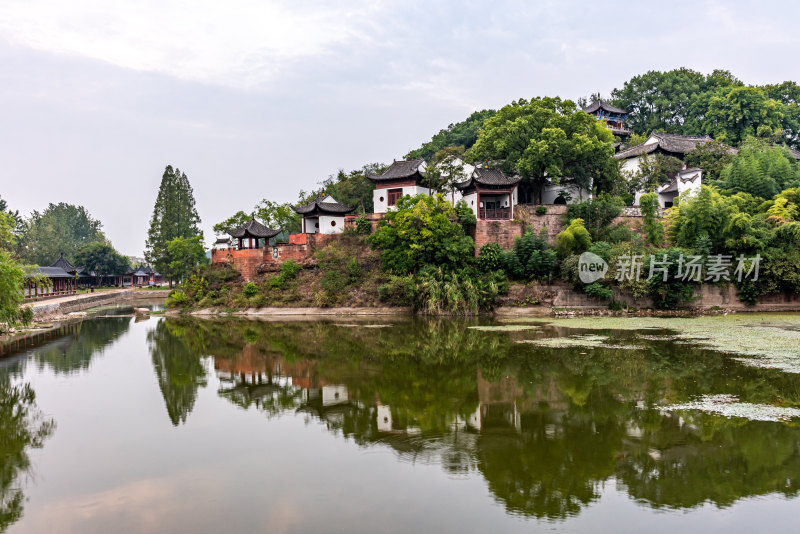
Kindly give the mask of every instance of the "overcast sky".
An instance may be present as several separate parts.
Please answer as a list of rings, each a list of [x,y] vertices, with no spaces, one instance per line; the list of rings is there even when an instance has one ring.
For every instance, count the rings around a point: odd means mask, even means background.
[[[599,91],[605,95],[635,74],[684,66],[705,72],[724,67],[749,84],[799,80],[800,1],[619,1],[399,1],[135,0],[1,0],[0,7],[0,196],[25,215],[59,201],[84,205],[101,223],[115,246],[126,255],[141,255],[161,175],[167,163],[182,169],[191,181],[208,243],[214,238],[210,227],[238,210],[250,211],[258,200],[295,201],[300,188],[308,190],[335,171],[399,158],[450,123],[462,120],[474,110],[499,107],[517,98],[550,95],[575,99]]]

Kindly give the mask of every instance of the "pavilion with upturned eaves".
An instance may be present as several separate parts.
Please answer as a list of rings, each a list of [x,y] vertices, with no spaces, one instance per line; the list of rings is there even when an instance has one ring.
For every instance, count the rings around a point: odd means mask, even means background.
[[[608,103],[598,98],[582,110],[593,116],[598,120],[603,121],[615,136],[625,139],[631,135],[632,131],[626,127],[625,122],[629,114],[629,112]]]
[[[257,249],[266,247],[270,238],[274,237],[280,233],[280,230],[271,229],[252,218],[248,223],[230,232],[231,237],[237,240],[237,250],[250,249]]]

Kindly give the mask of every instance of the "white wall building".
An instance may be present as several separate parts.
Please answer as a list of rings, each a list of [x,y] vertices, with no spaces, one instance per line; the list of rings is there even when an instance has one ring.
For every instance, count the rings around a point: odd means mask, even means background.
[[[301,233],[312,234],[318,233],[327,235],[340,233],[344,230],[346,214],[352,212],[354,208],[340,204],[330,195],[324,194],[303,206],[293,206],[294,211],[303,216],[302,222]]]
[[[400,198],[407,195],[430,194],[430,189],[424,185],[424,175],[427,165],[423,159],[403,161],[395,161],[382,174],[366,176],[376,185],[373,194],[373,213],[385,213],[394,207]]]

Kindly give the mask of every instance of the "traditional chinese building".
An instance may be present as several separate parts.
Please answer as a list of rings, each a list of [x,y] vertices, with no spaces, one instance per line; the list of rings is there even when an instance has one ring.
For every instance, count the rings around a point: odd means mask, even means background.
[[[66,260],[62,252],[59,259],[50,266],[36,266],[32,267],[28,274],[23,291],[24,298],[39,298],[70,295],[75,294],[77,290],[78,274],[79,269]],[[36,286],[32,278],[37,275],[43,276],[49,279],[48,284]]]
[[[678,172],[670,182],[659,187],[656,191],[661,208],[669,208],[673,206],[676,198],[680,195],[686,192],[694,193],[699,192],[702,181],[702,169],[695,167],[691,167]],[[637,192],[634,203],[638,205],[642,192]]]
[[[625,122],[629,114],[629,112],[608,103],[598,98],[582,110],[593,116],[598,120],[603,122],[612,132],[616,136],[625,139],[631,135],[632,131],[626,127]]]
[[[486,220],[509,219],[513,218],[514,207],[517,203],[517,190],[520,180],[519,176],[509,177],[500,170],[481,167],[475,167],[468,180],[455,185],[461,194],[462,198],[473,211],[478,219]]]
[[[307,204],[300,206],[293,206],[294,211],[302,216],[302,234],[318,234],[328,235],[341,233],[345,225],[345,215],[353,211],[355,208],[338,203],[333,197],[327,194],[323,194]]]
[[[235,239],[237,244],[236,249],[238,250],[261,249],[267,246],[269,239],[277,235],[281,231],[269,228],[252,218],[248,223],[230,232],[231,237]]]
[[[423,159],[395,161],[382,173],[378,175],[370,175],[366,176],[374,183],[376,188],[373,193],[373,199],[374,213],[385,213],[395,206],[398,200],[404,195],[430,194],[430,190],[426,185],[424,173],[427,165]]]

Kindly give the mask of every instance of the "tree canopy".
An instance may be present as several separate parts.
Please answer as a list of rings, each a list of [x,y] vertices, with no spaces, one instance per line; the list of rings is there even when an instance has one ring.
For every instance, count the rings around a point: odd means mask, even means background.
[[[204,237],[199,227],[201,221],[196,209],[192,188],[186,175],[177,168],[167,165],[163,174],[150,223],[146,245],[145,255],[147,259],[158,271],[166,274],[169,270],[169,264],[170,260],[167,248],[169,242],[176,238]]]
[[[498,161],[509,172],[517,172],[524,178],[520,188],[521,201],[530,200],[540,204],[544,186],[549,181],[561,184],[573,184],[588,189],[607,190],[618,175],[617,165],[613,158],[613,134],[592,116],[577,110],[574,102],[557,98],[543,97],[530,100],[521,99],[501,108],[495,115],[487,119],[476,143],[470,150],[468,155],[473,161],[482,160]]]
[[[457,268],[471,261],[473,256],[474,244],[471,238],[465,234],[452,205],[443,199],[441,194],[435,196],[421,195],[400,197],[395,210],[389,211],[375,233],[368,237],[368,241],[372,247],[380,249],[384,266],[387,270],[396,274],[414,273],[426,265]]]
[[[94,242],[83,246],[74,257],[74,261],[76,265],[83,266],[85,270],[94,271],[100,276],[114,275],[123,273],[131,267],[129,259],[118,252],[110,243],[104,242]]]
[[[406,155],[406,159],[420,159],[431,160],[438,152],[447,147],[462,147],[467,150],[474,145],[478,138],[480,130],[483,126],[485,121],[496,113],[496,111],[488,109],[474,112],[465,120],[455,124],[451,124],[446,128],[441,130],[429,141],[423,144],[420,148],[413,150]]]
[[[73,258],[80,248],[90,243],[106,241],[100,221],[93,219],[84,207],[65,203],[51,204],[42,212],[34,211],[24,225],[23,231],[17,246],[17,251],[21,260],[28,263],[42,265],[51,265],[63,252],[68,258]]]
[[[742,192],[766,199],[771,198],[782,190],[800,186],[800,166],[795,159],[785,148],[772,146],[762,141],[752,139],[743,145],[740,151],[722,171],[720,175],[722,187],[734,193]]]
[[[614,104],[630,112],[626,124],[637,134],[645,135],[655,130],[686,135],[709,135],[718,140],[735,146],[752,136],[758,136],[794,147],[800,146],[800,104],[798,104],[800,89],[793,81],[775,85],[755,86],[746,85],[726,70],[715,70],[708,75],[684,68],[664,72],[650,71],[627,80],[621,89],[615,89],[612,94]]]

